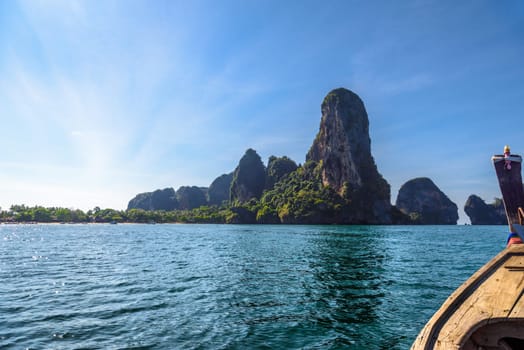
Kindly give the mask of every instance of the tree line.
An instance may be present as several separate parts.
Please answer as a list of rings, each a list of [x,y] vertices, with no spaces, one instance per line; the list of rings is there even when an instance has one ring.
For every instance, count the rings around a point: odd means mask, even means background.
[[[0,210],[0,222],[7,223],[231,223],[236,214],[227,206],[204,206],[191,210],[181,210],[165,211],[161,210],[149,211],[141,209],[117,210],[108,208],[104,209],[96,207],[85,212],[79,209],[74,209],[58,207],[52,207],[17,205],[12,205],[9,210]]]
[[[252,224],[256,223],[271,224],[299,224],[345,223],[344,214],[352,211],[351,202],[356,202],[357,197],[353,192],[349,201],[349,195],[340,195],[329,187],[322,184],[320,173],[321,165],[310,161],[294,169],[286,169],[279,174],[276,170],[271,188],[264,191],[259,198],[253,197],[246,200],[234,199],[224,202],[220,205],[205,205],[189,210],[147,210],[134,208],[126,210],[104,209],[96,207],[85,212],[79,209],[52,207],[17,205],[11,206],[9,210],[0,210],[0,222],[11,223],[27,223],[31,222],[42,223],[206,223],[229,224]]]

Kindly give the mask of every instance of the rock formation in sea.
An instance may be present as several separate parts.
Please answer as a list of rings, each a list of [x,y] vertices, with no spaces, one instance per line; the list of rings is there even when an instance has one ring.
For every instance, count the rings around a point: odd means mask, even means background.
[[[241,203],[246,202],[253,198],[259,199],[264,189],[266,180],[266,172],[265,167],[259,155],[252,149],[248,149],[240,160],[238,165],[234,171],[230,192],[230,201],[232,202],[237,201]]]
[[[471,225],[502,225],[507,224],[507,222],[504,205],[501,199],[496,198],[493,203],[487,204],[481,198],[476,195],[470,195],[465,203],[464,210],[470,219]]]
[[[233,172],[228,174],[224,174],[220,176],[213,181],[209,187],[208,192],[208,203],[211,205],[221,205],[224,201],[228,201],[230,197],[230,190],[231,184],[233,177]]]
[[[386,224],[391,222],[390,186],[378,171],[371,152],[371,142],[369,134],[369,122],[367,112],[361,99],[355,93],[343,88],[332,90],[325,98],[321,107],[322,114],[319,131],[306,157],[306,161],[313,161],[320,164],[322,181],[325,186],[329,186],[352,203],[348,221],[356,223],[369,223]]]
[[[450,200],[429,178],[422,177],[413,179],[402,185],[399,191],[395,206],[403,213],[409,216],[412,223],[417,224],[456,224],[458,220],[458,206]]]
[[[203,206],[207,204],[207,200],[206,196],[207,188],[202,188],[195,186],[181,186],[176,192],[176,196],[178,203],[178,209],[185,210],[189,210]]]
[[[162,190],[159,189],[155,191],[142,193],[139,194],[129,201],[127,209],[161,210],[173,210],[177,208],[178,204],[175,192],[173,188],[166,188]]]
[[[128,209],[135,208],[154,210],[192,209],[207,204],[215,206],[226,205],[220,208],[208,208],[206,213],[198,213],[197,217],[219,222],[244,223],[335,224],[456,224],[458,217],[458,208],[429,178],[420,178],[409,181],[401,187],[395,206],[390,205],[390,186],[379,172],[372,155],[368,116],[363,101],[350,90],[339,88],[328,93],[321,104],[321,117],[319,130],[306,156],[306,162],[299,166],[287,157],[270,157],[266,168],[256,150],[248,149],[240,160],[234,172],[217,177],[208,189],[191,186],[183,186],[175,194],[172,188],[139,194],[129,202]]]

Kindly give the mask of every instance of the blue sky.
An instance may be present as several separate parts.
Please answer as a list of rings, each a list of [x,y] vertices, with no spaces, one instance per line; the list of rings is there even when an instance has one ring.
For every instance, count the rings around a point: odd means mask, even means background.
[[[321,99],[331,90],[342,86],[352,90],[362,98],[368,111],[373,154],[379,170],[391,185],[393,203],[402,184],[415,177],[428,176],[460,207],[461,222],[467,221],[461,207],[472,192],[489,202],[500,193],[489,157],[509,144],[515,153],[524,153],[524,3],[520,1],[198,1],[112,1],[36,1],[0,1],[0,175],[0,207],[7,208],[12,204],[59,206],[89,209],[95,206],[123,209],[136,193],[186,185],[208,186],[217,176],[232,171],[247,148],[254,148],[266,162],[269,155],[286,155],[301,164],[319,128]]]

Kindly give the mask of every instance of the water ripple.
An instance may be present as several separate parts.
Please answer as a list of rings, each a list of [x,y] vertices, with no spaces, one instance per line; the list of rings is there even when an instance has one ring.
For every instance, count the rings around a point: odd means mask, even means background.
[[[448,294],[504,246],[504,227],[382,227],[167,225],[0,225],[0,349],[55,349],[329,349],[404,349],[409,347],[419,330]],[[467,245],[459,240],[468,236]]]

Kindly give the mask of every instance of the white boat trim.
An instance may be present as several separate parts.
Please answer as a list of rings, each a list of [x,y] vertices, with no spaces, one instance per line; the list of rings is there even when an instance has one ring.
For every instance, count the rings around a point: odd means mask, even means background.
[[[492,162],[498,162],[508,160],[521,163],[522,161],[522,157],[518,155],[511,155],[508,157],[507,158],[503,155],[496,155],[492,156]]]

